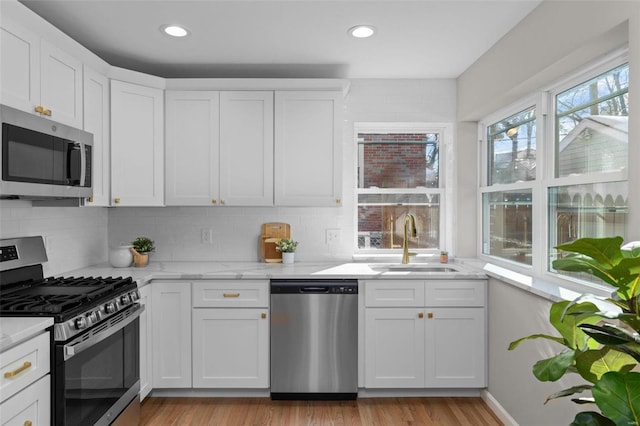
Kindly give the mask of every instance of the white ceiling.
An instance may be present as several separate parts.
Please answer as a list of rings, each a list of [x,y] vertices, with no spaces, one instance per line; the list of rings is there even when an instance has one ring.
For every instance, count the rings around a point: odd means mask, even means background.
[[[258,0],[140,0],[132,1],[110,0],[20,0],[28,7],[112,65],[165,77],[265,78],[454,78],[458,76],[539,4],[543,0],[415,0],[411,1],[325,0],[290,0],[280,1]],[[191,31],[190,38],[172,39],[159,32],[162,24],[181,24]],[[379,31],[370,39],[354,39],[347,35],[347,30],[357,24],[371,24]]]

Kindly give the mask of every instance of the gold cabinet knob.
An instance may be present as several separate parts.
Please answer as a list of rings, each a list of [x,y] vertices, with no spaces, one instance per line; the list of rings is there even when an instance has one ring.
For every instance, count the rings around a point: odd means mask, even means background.
[[[94,197],[92,196],[89,197],[88,198],[87,196],[86,201],[90,203],[94,202]]]
[[[28,420],[27,419],[24,423],[24,426],[31,426],[33,425],[32,421]]]
[[[44,110],[44,108],[40,105],[39,105],[34,108],[34,111],[40,114],[42,114]]]
[[[42,113],[42,114],[46,116],[50,116],[52,115],[52,111],[48,109],[44,109]]]
[[[429,312],[427,315],[427,316],[429,319],[433,318],[433,313]]]
[[[223,199],[221,199],[220,202],[220,204],[224,205],[225,204],[225,200]]]
[[[119,204],[121,201],[121,199],[119,198],[114,198],[114,202],[115,204]]]
[[[336,205],[341,205],[341,199],[336,199]]]
[[[217,205],[217,198],[216,200],[215,198],[211,200],[211,203],[215,205],[216,203]]]
[[[425,315],[421,312],[417,315],[419,316],[417,317],[422,319],[424,316]]]
[[[266,319],[267,318],[267,314],[266,313],[262,313],[261,316],[262,319]]]

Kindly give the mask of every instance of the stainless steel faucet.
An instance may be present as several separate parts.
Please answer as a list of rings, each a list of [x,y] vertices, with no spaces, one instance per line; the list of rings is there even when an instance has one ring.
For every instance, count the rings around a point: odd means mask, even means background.
[[[415,253],[410,253],[408,250],[408,238],[409,236],[413,238],[417,237],[417,231],[415,223],[415,217],[411,214],[406,214],[404,221],[404,226],[403,253],[402,264],[409,264],[409,256],[415,255]]]

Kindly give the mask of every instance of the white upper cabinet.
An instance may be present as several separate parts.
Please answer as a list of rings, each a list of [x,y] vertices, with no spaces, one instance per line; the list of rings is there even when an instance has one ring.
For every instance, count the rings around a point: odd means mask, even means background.
[[[166,205],[216,205],[239,206],[273,206],[273,91],[167,91],[166,96],[167,107],[166,112],[167,131],[166,150],[167,155],[166,174]]]
[[[275,204],[287,206],[341,206],[341,150],[342,132],[341,120],[342,106],[342,93],[335,91],[277,91],[275,97]]]
[[[162,206],[164,198],[163,180],[164,172],[164,127],[163,90],[119,81],[111,80],[111,205],[120,206]]]
[[[273,206],[273,92],[265,91],[230,91],[220,93],[220,195],[222,204],[241,206]]]
[[[218,165],[219,161],[219,91],[166,91],[166,98],[166,201],[166,205],[214,205],[218,203],[219,195]]]
[[[93,134],[93,149],[92,178],[93,196],[86,200],[86,206],[109,206],[110,172],[109,96],[109,80],[103,75],[85,66],[84,70],[83,101],[84,130]]]
[[[79,128],[83,126],[82,107],[82,63],[28,30],[8,20],[3,20],[0,37],[1,65],[1,83],[2,103],[26,111],[48,117],[56,121]]]

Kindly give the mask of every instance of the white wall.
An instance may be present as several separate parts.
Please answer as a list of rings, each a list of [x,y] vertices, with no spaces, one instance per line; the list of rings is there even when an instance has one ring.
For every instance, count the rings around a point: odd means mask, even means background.
[[[296,259],[303,261],[350,259],[354,247],[355,207],[354,190],[356,149],[353,132],[353,122],[397,121],[414,122],[420,121],[455,122],[455,80],[351,80],[350,92],[345,99],[343,135],[343,203],[341,207],[310,208],[260,207],[249,208],[215,207],[115,208],[109,210],[109,244],[113,246],[129,242],[137,235],[147,235],[156,242],[157,250],[152,256],[158,260],[203,260],[254,261],[259,259],[259,236],[262,223],[271,222],[285,222],[291,225],[292,237],[300,242]],[[341,229],[341,240],[339,244],[327,245],[325,237],[326,229]],[[201,228],[213,228],[214,244],[200,244]]]
[[[545,1],[458,78],[458,122],[472,122],[548,85],[574,71],[584,64],[628,43],[631,82],[640,82],[640,3],[620,1]],[[529,342],[514,352],[507,352],[507,344],[516,338],[539,332],[552,332],[547,321],[550,302],[492,279],[489,288],[489,382],[488,390],[520,425],[543,426],[569,424],[578,408],[567,398],[542,404],[547,395],[567,387],[567,383],[539,383],[531,373],[533,363],[554,353],[558,349],[542,342]],[[640,109],[633,108],[629,128],[630,189],[640,186],[640,169],[633,163],[640,155]],[[629,239],[640,240],[640,191],[629,190]],[[478,144],[477,134],[459,132],[458,149],[466,153],[466,149],[477,151]],[[458,156],[458,170],[476,169],[477,161],[466,156]],[[640,84],[632,84],[629,93],[631,99],[640,99]],[[465,219],[477,220],[475,211]]]
[[[102,208],[54,207],[31,207],[31,203],[26,201],[16,201],[2,200],[0,204],[0,238],[9,238],[31,236],[44,236],[47,248],[48,261],[44,266],[44,272],[46,276],[59,275],[67,271],[102,262],[107,259],[107,210]]]

